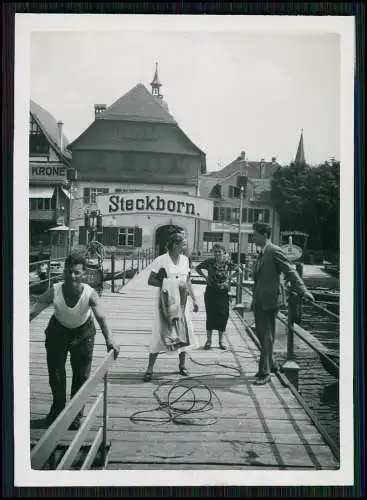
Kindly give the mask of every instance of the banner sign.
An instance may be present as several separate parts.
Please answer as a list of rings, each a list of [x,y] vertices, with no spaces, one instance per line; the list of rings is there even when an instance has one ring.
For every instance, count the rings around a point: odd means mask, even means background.
[[[102,215],[143,214],[155,214],[172,215],[192,218],[196,218],[213,221],[213,201],[197,197],[173,193],[141,192],[127,192],[120,194],[115,194],[101,195],[97,196],[97,206]]]
[[[34,164],[30,166],[30,180],[40,182],[53,183],[57,182],[64,183],[66,179],[67,170],[65,166],[59,165],[34,165]]]

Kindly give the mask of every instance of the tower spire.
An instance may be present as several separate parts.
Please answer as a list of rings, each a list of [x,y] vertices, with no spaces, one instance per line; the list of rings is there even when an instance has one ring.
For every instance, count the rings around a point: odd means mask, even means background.
[[[295,160],[295,164],[301,165],[302,164],[306,164],[304,149],[303,134],[303,127],[301,130],[301,134],[297,151]]]
[[[158,62],[156,62],[156,67],[153,79],[151,83],[150,84],[152,88],[152,95],[161,99],[164,97],[160,94],[160,88],[162,85],[160,82],[158,74]]]

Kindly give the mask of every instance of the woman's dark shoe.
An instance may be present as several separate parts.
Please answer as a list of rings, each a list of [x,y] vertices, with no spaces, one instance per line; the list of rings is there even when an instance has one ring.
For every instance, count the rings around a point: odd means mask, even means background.
[[[264,385],[271,381],[271,379],[270,375],[264,376],[262,375],[254,381],[254,385]]]
[[[146,382],[150,382],[152,378],[152,374],[153,376],[152,372],[146,372],[143,377],[143,381]]]
[[[206,341],[205,345],[203,347],[204,350],[208,350],[211,349],[211,343],[210,341]]]
[[[221,341],[219,344],[219,348],[222,350],[226,350],[227,349],[226,345],[224,345]]]
[[[184,367],[179,367],[179,371],[180,375],[185,376],[189,376],[189,374],[186,368]]]

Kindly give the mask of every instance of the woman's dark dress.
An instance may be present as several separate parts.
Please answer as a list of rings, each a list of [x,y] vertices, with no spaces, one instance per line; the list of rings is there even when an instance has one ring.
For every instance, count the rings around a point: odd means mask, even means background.
[[[217,330],[220,332],[225,332],[229,314],[229,300],[230,278],[231,272],[234,270],[235,266],[231,261],[226,261],[218,263],[213,257],[200,263],[197,267],[198,270],[207,270],[208,274],[208,284],[206,288],[204,296],[206,311],[206,330]]]

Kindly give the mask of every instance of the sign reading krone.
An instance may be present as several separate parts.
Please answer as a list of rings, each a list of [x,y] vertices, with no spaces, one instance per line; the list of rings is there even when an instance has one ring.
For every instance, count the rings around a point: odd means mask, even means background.
[[[147,214],[151,215],[155,214],[183,216],[183,217],[196,218],[212,221],[213,217],[213,201],[202,198],[172,193],[140,192],[128,192],[120,194],[101,195],[97,196],[97,205],[102,215],[143,214]]]

